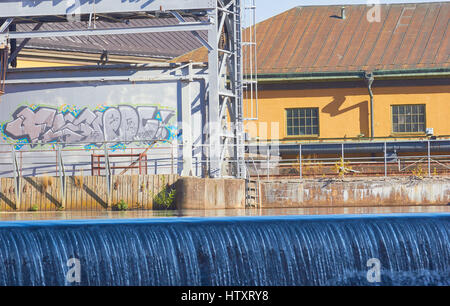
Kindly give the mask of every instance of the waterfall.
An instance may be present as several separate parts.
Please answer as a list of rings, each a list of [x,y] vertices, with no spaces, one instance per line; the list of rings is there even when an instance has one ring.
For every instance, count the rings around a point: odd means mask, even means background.
[[[121,220],[0,222],[0,285],[138,285],[217,286],[356,285],[450,285],[449,214],[438,214],[315,216],[237,217],[209,218],[178,218]],[[367,275],[372,266],[367,263],[373,258],[379,261],[380,283],[369,283]],[[67,277],[77,264],[79,268],[79,283]]]

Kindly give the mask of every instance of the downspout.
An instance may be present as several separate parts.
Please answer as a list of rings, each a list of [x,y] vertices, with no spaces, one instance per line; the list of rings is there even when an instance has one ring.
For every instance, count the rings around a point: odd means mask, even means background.
[[[374,137],[374,119],[373,102],[373,98],[374,98],[372,89],[372,85],[374,81],[374,77],[372,72],[365,72],[364,74],[364,78],[367,84],[370,97],[370,117],[371,127],[370,131],[371,139],[375,138]]]

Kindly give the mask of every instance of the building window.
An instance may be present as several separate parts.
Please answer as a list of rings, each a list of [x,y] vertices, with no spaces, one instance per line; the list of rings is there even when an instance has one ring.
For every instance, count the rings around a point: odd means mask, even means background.
[[[287,136],[319,136],[319,129],[318,108],[297,108],[295,109],[287,109]]]
[[[425,105],[393,105],[392,108],[393,132],[396,133],[424,133],[426,129],[425,120]]]

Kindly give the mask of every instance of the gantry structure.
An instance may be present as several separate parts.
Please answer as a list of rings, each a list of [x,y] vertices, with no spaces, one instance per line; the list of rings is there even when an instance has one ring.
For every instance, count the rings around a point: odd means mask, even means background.
[[[15,46],[13,52],[6,52],[7,58],[3,57],[3,62],[12,63],[29,40],[35,38],[104,35],[116,35],[184,31],[192,32],[197,39],[208,49],[208,76],[206,112],[207,122],[204,127],[208,176],[215,178],[229,176],[244,178],[246,174],[244,156],[243,103],[244,84],[243,80],[242,39],[242,30],[243,0],[78,0],[8,0],[0,2],[0,44],[4,50],[9,46]],[[105,29],[88,28],[84,29],[57,31],[39,31],[43,23],[54,22],[86,21],[101,20],[123,23],[135,18],[177,18],[177,23],[170,25],[139,27],[121,27]],[[36,25],[31,32],[17,32],[15,25],[19,23],[32,23]],[[207,31],[207,37],[200,35],[198,31]],[[22,43],[18,46],[14,42],[20,39]]]

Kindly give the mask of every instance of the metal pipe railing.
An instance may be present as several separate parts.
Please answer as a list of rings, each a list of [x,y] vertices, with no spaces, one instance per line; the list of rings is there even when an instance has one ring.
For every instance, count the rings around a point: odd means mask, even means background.
[[[303,143],[297,146],[297,159],[282,159],[275,153],[270,153],[272,149],[264,146],[260,153],[247,154],[246,163],[252,166],[247,168],[251,174],[258,177],[264,172],[267,179],[284,176],[290,177],[295,176],[300,179],[305,177],[323,175],[330,176],[339,174],[338,168],[345,171],[352,170],[349,175],[381,175],[385,177],[399,175],[404,175],[413,171],[420,172],[420,176],[426,176],[430,177],[434,174],[447,175],[450,169],[450,152],[435,152],[430,140],[427,144],[427,153],[419,153],[389,155],[387,143],[383,143],[383,152],[373,156],[362,154],[351,154],[347,152],[347,145],[340,144],[340,154],[321,156],[305,155]],[[148,147],[133,144],[129,147],[117,147],[119,143],[111,142],[105,142],[101,148],[97,146],[88,148],[82,144],[66,145],[54,144],[50,147],[31,148],[28,144],[16,151],[15,145],[5,144],[0,144],[0,176],[15,176],[20,184],[20,176],[51,175],[62,177],[69,175],[82,175],[91,172],[94,166],[92,159],[92,155],[102,155],[101,166],[107,179],[116,174],[115,170],[130,167],[130,154],[139,155]],[[179,154],[182,144],[171,142],[148,150],[149,157],[144,161],[140,159],[148,173],[178,173],[183,161]],[[208,155],[204,145],[193,145],[193,152],[197,152],[193,157],[193,175],[200,176],[204,173],[202,169],[208,165]],[[236,165],[239,161],[226,157],[225,164]]]

